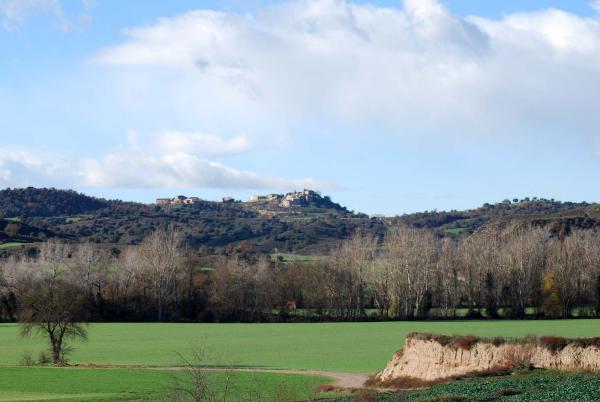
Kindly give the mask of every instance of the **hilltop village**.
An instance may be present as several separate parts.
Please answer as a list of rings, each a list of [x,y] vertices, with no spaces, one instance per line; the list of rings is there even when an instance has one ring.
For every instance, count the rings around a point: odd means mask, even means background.
[[[329,201],[329,197],[323,197],[316,191],[308,189],[301,191],[296,191],[283,194],[251,195],[247,203],[255,204],[272,204],[284,208],[300,207],[307,206],[324,201]],[[172,198],[158,198],[155,203],[160,206],[177,205],[193,205],[203,201],[198,197],[189,197],[182,195]],[[227,196],[222,198],[221,202],[226,204],[231,203],[241,203],[232,197]]]

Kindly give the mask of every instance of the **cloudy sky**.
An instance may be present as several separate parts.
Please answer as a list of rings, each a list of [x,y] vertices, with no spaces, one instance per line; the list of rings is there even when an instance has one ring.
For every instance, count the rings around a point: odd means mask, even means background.
[[[314,187],[358,212],[394,214],[433,209],[469,208],[506,198],[535,196],[575,201],[600,201],[600,1],[500,0],[249,0],[154,0],[0,0],[0,187],[47,186],[70,188],[105,197],[145,201],[180,193],[214,199],[230,194],[243,199],[252,194]]]

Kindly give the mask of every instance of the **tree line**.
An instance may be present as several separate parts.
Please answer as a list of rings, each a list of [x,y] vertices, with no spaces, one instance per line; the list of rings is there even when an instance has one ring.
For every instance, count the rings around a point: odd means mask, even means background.
[[[73,321],[137,321],[244,322],[306,320],[402,320],[464,317],[477,318],[567,318],[575,314],[600,315],[600,235],[595,230],[576,230],[571,233],[553,234],[545,228],[515,225],[509,228],[481,230],[463,239],[441,238],[430,231],[403,226],[390,227],[383,238],[357,232],[332,251],[330,257],[321,261],[284,263],[261,256],[255,258],[221,257],[210,267],[202,267],[197,251],[186,247],[183,234],[174,228],[156,230],[139,245],[126,248],[120,253],[92,244],[69,244],[51,240],[41,245],[38,255],[13,257],[0,263],[0,320],[36,323],[47,318],[42,311],[52,305]]]

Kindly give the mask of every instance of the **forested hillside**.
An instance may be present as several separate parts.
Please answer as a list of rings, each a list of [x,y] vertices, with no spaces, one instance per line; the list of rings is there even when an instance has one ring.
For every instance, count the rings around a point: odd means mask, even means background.
[[[363,214],[353,214],[327,197],[316,196],[300,206],[284,208],[275,203],[265,202],[246,203],[238,202],[229,203],[199,200],[192,205],[168,205],[164,206],[97,199],[71,191],[27,188],[2,191],[3,216],[9,217],[50,236],[57,236],[77,242],[89,242],[122,246],[138,244],[155,229],[173,226],[180,230],[189,246],[196,249],[202,247],[212,254],[246,254],[278,252],[296,252],[314,254],[323,254],[356,231],[361,231],[383,235],[385,222],[369,218]],[[26,239],[13,237],[8,231],[0,242],[5,243],[38,241],[39,236]]]
[[[112,201],[91,197],[69,190],[24,188],[0,190],[0,218],[9,218],[0,227],[0,247],[6,252],[11,244],[39,242],[52,237],[57,237],[74,242],[89,242],[120,247],[138,244],[154,230],[172,225],[180,230],[189,246],[213,255],[230,254],[249,255],[275,252],[320,255],[326,254],[357,231],[374,235],[381,240],[388,227],[400,225],[430,230],[439,237],[462,238],[486,227],[496,231],[516,221],[548,227],[551,233],[568,232],[574,228],[590,229],[597,226],[600,219],[600,207],[596,204],[564,202],[535,198],[500,202],[465,211],[431,211],[386,218],[370,218],[366,215],[354,213],[329,198],[313,192],[305,201],[292,207],[284,207],[281,203],[282,197],[254,202],[222,202],[198,200],[191,205],[162,205]]]
[[[494,204],[487,203],[478,208],[462,211],[428,211],[400,216],[393,219],[393,223],[399,223],[418,228],[431,229],[443,235],[469,234],[490,223],[495,224],[502,222],[506,223],[514,220],[527,221],[541,225],[551,225],[564,228],[581,227],[587,228],[595,226],[600,215],[597,211],[597,205],[585,203],[562,202],[554,200],[531,198],[508,200]]]
[[[109,206],[111,202],[101,199],[90,197],[76,192],[72,190],[59,190],[52,188],[37,189],[29,187],[21,189],[6,189],[0,191],[0,218],[65,216],[79,214],[90,213]]]

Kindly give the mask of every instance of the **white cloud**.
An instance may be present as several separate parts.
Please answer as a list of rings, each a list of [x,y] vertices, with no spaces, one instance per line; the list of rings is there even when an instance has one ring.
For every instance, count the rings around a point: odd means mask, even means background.
[[[123,43],[99,51],[92,59],[97,64],[113,67],[120,97],[126,107],[176,113],[192,117],[198,122],[216,127],[224,124],[253,133],[256,127],[298,127],[305,123],[336,126],[358,122],[370,126],[383,124],[404,135],[422,131],[473,136],[483,133],[505,134],[511,131],[556,132],[576,125],[581,136],[600,125],[600,115],[594,111],[600,86],[600,21],[598,16],[584,18],[554,9],[509,15],[500,20],[454,15],[436,0],[406,0],[403,8],[385,8],[372,5],[360,5],[341,0],[299,0],[271,7],[249,15],[201,10],[158,20],[155,24],[125,30]]]
[[[235,169],[206,158],[247,151],[249,147],[249,141],[243,136],[226,139],[210,134],[174,132],[165,132],[146,138],[133,133],[129,133],[127,145],[107,152],[101,158],[81,157],[73,158],[61,155],[29,150],[18,146],[0,147],[0,185],[20,186],[40,184],[73,187],[128,188],[197,188],[254,189],[327,188],[328,184],[309,178],[293,180],[249,171]]]
[[[213,134],[199,133],[187,133],[175,131],[167,131],[156,135],[154,138],[154,144],[156,148],[165,150],[170,153],[191,153],[196,155],[209,156],[215,156],[246,151],[250,146],[249,139],[245,136],[238,136],[228,140],[222,138]]]
[[[10,30],[19,30],[27,18],[38,12],[48,13],[54,16],[59,22],[61,28],[66,30],[70,25],[64,14],[60,0],[0,0],[0,14],[2,17],[2,23],[5,29]]]
[[[37,14],[49,14],[58,24],[58,28],[64,31],[85,29],[92,23],[93,19],[89,12],[96,7],[96,0],[81,0],[80,4],[74,5],[75,9],[72,14],[67,15],[62,5],[62,0],[0,0],[0,20],[5,30],[12,31],[17,31],[21,29],[25,23],[27,19]]]

